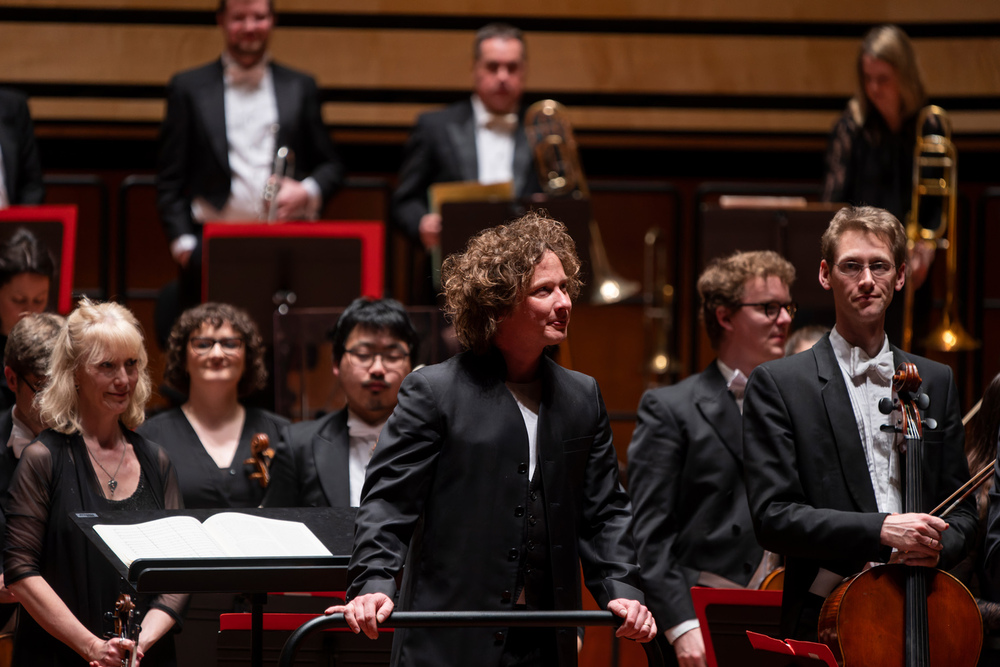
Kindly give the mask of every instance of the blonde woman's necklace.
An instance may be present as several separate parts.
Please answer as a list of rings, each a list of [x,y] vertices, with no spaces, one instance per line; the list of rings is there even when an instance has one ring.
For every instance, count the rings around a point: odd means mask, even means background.
[[[88,446],[87,450],[92,459],[109,478],[107,485],[113,498],[116,489],[118,485],[116,478],[119,473],[123,463],[127,447],[123,441],[122,444],[122,455],[118,465],[113,475],[106,469],[94,455]]]

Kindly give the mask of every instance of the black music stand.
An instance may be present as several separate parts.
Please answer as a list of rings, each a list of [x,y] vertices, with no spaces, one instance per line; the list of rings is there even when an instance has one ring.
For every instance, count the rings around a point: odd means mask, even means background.
[[[72,519],[136,593],[221,593],[248,594],[252,600],[251,667],[261,667],[263,663],[263,607],[270,591],[313,591],[319,588],[330,590],[344,590],[347,582],[346,571],[353,545],[354,520],[357,508],[275,508],[271,509],[205,510],[153,510],[129,512],[73,513]],[[328,557],[171,559],[137,559],[128,567],[114,554],[92,527],[99,524],[134,524],[174,516],[193,516],[201,521],[221,511],[235,511],[262,517],[304,522],[333,555]]]
[[[696,225],[698,273],[713,259],[739,251],[773,250],[787,259],[796,269],[797,279],[792,288],[792,295],[799,308],[794,327],[812,324],[832,326],[835,320],[833,300],[819,284],[816,278],[821,260],[820,239],[840,204],[809,204],[805,206],[784,208],[728,207],[704,204],[700,212],[700,224]],[[694,326],[698,327],[696,313],[698,305],[695,299],[692,303]],[[699,340],[696,329],[694,340]],[[694,361],[699,359],[695,351]]]
[[[360,295],[381,298],[384,286],[384,228],[381,222],[344,222],[287,223],[278,225],[217,223],[205,225],[203,231],[203,300],[230,303],[246,310],[258,325],[268,341],[272,333],[267,328],[274,311],[282,306],[309,307],[347,306]]]
[[[480,231],[515,219],[529,210],[545,210],[550,217],[565,224],[576,245],[576,250],[581,262],[581,276],[584,280],[585,289],[593,288],[592,265],[590,253],[590,223],[592,216],[590,200],[566,197],[556,198],[527,199],[519,201],[452,202],[441,204],[442,223],[441,242],[441,253],[442,259],[453,253],[462,251],[471,237]]]
[[[695,586],[691,588],[692,601],[699,621],[706,651],[706,662],[709,667],[728,667],[735,664],[744,667],[772,667],[771,655],[764,651],[755,651],[747,635],[748,630],[766,635],[777,635],[780,630],[780,607],[782,595],[780,591],[764,591],[740,589],[716,589]]]
[[[277,312],[273,315],[274,340],[275,412],[293,420],[312,419],[342,406],[336,404],[338,381],[330,371],[333,364],[333,353],[329,335],[345,308],[318,308],[304,309],[294,308],[285,313]],[[427,306],[410,306],[405,309],[418,335],[420,343],[418,357],[412,360],[412,365],[440,363],[459,351],[457,342],[444,338],[448,325],[440,308]]]

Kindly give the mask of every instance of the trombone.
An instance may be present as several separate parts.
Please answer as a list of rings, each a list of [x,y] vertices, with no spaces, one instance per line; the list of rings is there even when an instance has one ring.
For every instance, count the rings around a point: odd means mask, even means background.
[[[589,198],[589,188],[581,166],[575,138],[564,107],[556,101],[548,99],[533,103],[525,113],[524,124],[528,142],[532,146],[541,184],[546,193],[552,195],[572,194],[581,198]],[[640,283],[622,278],[611,269],[596,219],[591,218],[589,225],[590,237],[590,252],[594,278],[597,287],[590,300],[596,305],[610,304],[625,300],[640,292]]]
[[[952,122],[943,108],[931,104],[920,111],[917,121],[917,135],[914,151],[911,207],[907,222],[908,249],[911,253],[920,242],[947,249],[946,297],[941,322],[924,341],[929,349],[943,351],[964,351],[979,348],[979,343],[964,328],[958,320],[958,306],[955,298],[958,257],[957,230],[957,152],[951,138]],[[913,333],[914,284],[911,279],[905,284],[902,349],[911,351]],[[936,225],[922,225],[919,219],[920,204],[927,196],[941,199],[941,209]],[[940,130],[925,133],[925,125],[933,118]]]

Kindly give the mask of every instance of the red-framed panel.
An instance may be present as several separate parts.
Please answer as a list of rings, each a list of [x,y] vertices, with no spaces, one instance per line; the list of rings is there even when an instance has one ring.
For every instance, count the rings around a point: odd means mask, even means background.
[[[691,587],[692,600],[697,618],[700,624],[705,647],[707,667],[717,667],[717,661],[711,638],[706,611],[707,607],[713,605],[740,606],[775,607],[781,607],[782,592],[740,589],[723,589],[700,587]]]
[[[68,314],[72,306],[72,291],[75,263],[75,254],[78,211],[75,205],[44,205],[42,206],[14,206],[0,211],[0,223],[6,224],[55,222],[61,224],[63,229],[60,252],[58,297],[57,310],[63,314]]]
[[[209,240],[213,238],[290,238],[358,238],[362,244],[361,295],[373,298],[382,298],[384,290],[385,227],[381,221],[318,221],[314,222],[294,222],[277,224],[209,222],[203,226],[203,266],[209,266]],[[207,301],[208,283],[206,277],[202,285],[202,299]]]

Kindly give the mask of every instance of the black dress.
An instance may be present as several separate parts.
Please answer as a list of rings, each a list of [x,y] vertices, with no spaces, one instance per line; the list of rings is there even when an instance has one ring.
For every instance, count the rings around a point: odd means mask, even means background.
[[[43,431],[35,442],[24,449],[7,497],[7,528],[4,555],[6,583],[10,584],[30,576],[42,576],[79,620],[95,635],[102,637],[107,629],[103,614],[112,610],[119,593],[129,591],[113,566],[90,542],[69,516],[71,512],[97,512],[148,509],[176,509],[182,506],[175,472],[165,451],[139,435],[123,428],[124,435],[133,448],[140,464],[140,481],[136,492],[128,498],[116,502],[105,498],[89,458],[83,438],[78,434],[66,435],[50,430]],[[13,666],[87,665],[86,661],[65,644],[55,640],[26,613],[22,613],[17,629]],[[140,596],[136,603],[143,615],[150,608],[161,609],[178,620],[186,595],[160,595],[154,597]],[[172,633],[168,633],[151,648],[142,661],[144,666],[176,666]]]
[[[877,111],[871,108],[862,124],[858,123],[852,111],[849,107],[834,127],[827,153],[823,200],[830,202],[845,202],[855,205],[868,205],[886,209],[904,224],[911,205],[913,154],[916,138],[916,117],[912,116],[904,120],[899,131],[894,134]]]
[[[264,491],[257,480],[250,479],[249,475],[255,470],[254,465],[243,462],[251,456],[250,441],[256,433],[268,434],[272,446],[277,445],[281,429],[289,424],[288,420],[267,411],[248,407],[243,428],[233,460],[228,467],[220,468],[205,449],[186,416],[180,408],[175,408],[157,415],[146,421],[137,431],[159,444],[165,449],[176,468],[185,507],[191,509],[240,508],[257,507],[263,499]]]
[[[258,481],[248,476],[256,470],[255,465],[243,463],[251,456],[250,441],[256,433],[267,433],[272,446],[277,445],[281,431],[289,423],[286,419],[264,410],[247,407],[244,425],[235,454],[229,466],[220,468],[204,447],[182,409],[176,408],[163,412],[146,421],[138,430],[143,435],[161,444],[175,464],[185,507],[189,509],[211,509],[256,508],[261,504],[265,490]],[[197,664],[214,665],[218,663],[218,649],[219,617],[221,613],[250,611],[243,599],[230,594],[201,593],[192,595],[184,619],[184,631],[177,635],[177,653],[180,665]]]

